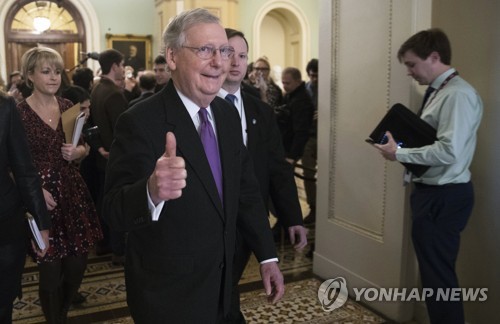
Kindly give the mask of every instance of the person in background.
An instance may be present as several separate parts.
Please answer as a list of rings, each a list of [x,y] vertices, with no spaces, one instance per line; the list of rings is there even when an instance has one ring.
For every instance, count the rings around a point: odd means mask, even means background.
[[[135,74],[137,72],[130,66],[125,66],[125,72],[123,80],[123,88],[124,94],[128,102],[129,102],[139,97],[141,93]]]
[[[305,87],[305,83],[302,79],[300,71],[296,68],[292,67],[286,67],[282,73],[282,82],[285,92],[282,109],[285,111],[278,119],[287,161],[293,165],[302,157],[305,145],[309,137],[309,131],[311,127],[314,111],[314,107]]]
[[[90,94],[83,88],[79,86],[75,85],[71,85],[63,90],[61,94],[61,98],[62,97],[69,100],[74,104],[80,104],[80,111],[84,112],[87,119],[90,117]]]
[[[9,76],[9,81],[7,85],[7,94],[15,98],[16,103],[18,103],[24,100],[25,98],[21,92],[20,89],[20,85],[22,88],[22,82],[23,84],[24,80],[22,73],[19,71],[13,71]]]
[[[24,80],[19,83],[16,84],[16,91],[17,91],[13,96],[16,101],[16,103],[18,103],[24,100],[29,97],[32,93],[32,89],[31,88],[27,86],[27,84],[25,80]]]
[[[260,262],[260,269],[266,294],[270,302],[277,302],[284,294],[283,278],[277,263],[277,256],[265,209],[248,153],[243,145],[241,123],[237,111],[217,95],[227,73],[229,60],[234,53],[218,18],[205,9],[198,8],[180,13],[168,26],[163,38],[166,49],[166,59],[172,78],[163,90],[124,112],[115,126],[115,140],[112,145],[106,180],[105,217],[112,228],[129,232],[125,270],[127,301],[133,320],[137,323],[204,323],[211,324],[220,322],[229,309],[232,286],[231,278],[236,236],[236,224]]]
[[[244,78],[240,85],[241,89],[241,91],[245,92],[257,98],[261,99],[260,90],[258,89],[253,85],[255,81],[254,78],[254,74],[252,73],[253,69],[253,62],[252,62],[248,64],[246,73]]]
[[[257,98],[243,91],[242,82],[247,70],[248,50],[248,43],[243,33],[233,29],[225,28],[229,43],[235,50],[235,55],[231,58],[229,71],[218,95],[232,103],[231,109],[236,109],[241,117],[243,139],[251,157],[263,200],[267,206],[271,198],[274,206],[274,213],[287,230],[291,241],[297,251],[301,251],[307,244],[307,231],[303,225],[301,208],[298,197],[292,166],[286,162],[281,138],[272,107]],[[230,312],[225,319],[225,323],[246,323],[240,307],[238,283],[249,260],[251,253],[250,246],[238,230],[237,234],[235,254],[233,265],[233,289]]]
[[[85,168],[85,165],[90,156],[91,147],[95,148],[100,144],[97,137],[92,133],[88,131],[89,127],[93,127],[88,121],[91,115],[90,110],[91,100],[90,93],[80,86],[72,85],[64,90],[61,96],[66,99],[70,100],[75,105],[80,103],[80,110],[86,114],[87,122],[84,124],[82,132],[84,143],[87,153],[80,162],[80,172],[87,186],[95,204],[97,200],[98,186],[96,175],[92,172],[87,172],[92,169]]]
[[[61,73],[61,84],[59,89],[57,93],[56,94],[57,96],[61,96],[62,92],[72,85],[72,81],[69,77],[68,74],[68,70],[64,69]]]
[[[131,107],[137,103],[149,97],[154,94],[154,92],[156,84],[156,79],[155,74],[153,71],[147,70],[142,73],[139,77],[139,87],[141,90],[141,95],[137,98],[129,102],[129,107]]]
[[[294,166],[298,160],[302,158],[304,148],[309,136],[309,131],[312,123],[313,111],[313,104],[305,88],[305,84],[302,80],[300,71],[296,68],[290,67],[283,69],[282,76],[282,81],[285,93],[281,107],[275,108],[277,119],[285,152],[285,157],[287,162]],[[281,234],[282,223],[278,220],[273,229],[275,237],[279,238]]]
[[[271,65],[266,57],[260,57],[254,62],[253,67],[253,71],[249,74],[249,79],[254,80],[253,86],[260,90],[260,98],[265,102],[275,109],[277,107],[281,105],[283,99],[283,95],[282,91],[279,86],[275,83],[271,77]]]
[[[88,155],[80,162],[80,171],[89,189],[95,204],[97,205],[99,190],[98,171],[96,168],[96,159],[99,149],[103,146],[97,133],[98,129],[95,125],[92,118],[92,114],[89,114],[88,118],[85,124],[83,133],[85,142],[91,146]],[[74,87],[70,87],[68,91],[63,92],[63,97],[71,101],[75,104],[79,102],[81,106],[90,108],[90,96],[94,83],[94,74],[91,68],[83,67],[76,69],[72,76],[72,79]],[[81,89],[86,90],[87,94],[82,93]]]
[[[102,146],[98,148],[98,153],[96,157],[96,162],[98,174],[97,178],[99,182],[99,191],[97,203],[97,210],[102,221],[103,219],[102,201],[104,196],[104,184],[109,154],[109,150],[114,139],[114,129],[119,116],[128,108],[128,102],[124,95],[122,88],[118,85],[120,80],[123,80],[125,76],[124,57],[120,52],[113,49],[109,49],[100,53],[99,57],[99,61],[102,71],[99,82],[94,87],[91,94],[92,110],[92,120],[99,130],[99,141]],[[125,256],[125,233],[110,230],[105,222],[102,222],[104,231],[104,239],[96,249],[96,253],[100,255],[112,252],[112,263],[115,265],[123,265]]]
[[[304,186],[307,202],[309,206],[309,214],[305,217],[304,222],[306,224],[311,224],[315,222],[316,218],[316,179],[317,157],[317,144],[318,110],[318,59],[311,59],[307,64],[306,69],[309,79],[305,86],[306,90],[310,97],[313,104],[313,119],[309,133],[309,137],[306,143],[301,160],[302,161],[304,181]]]
[[[33,163],[23,124],[18,113],[14,99],[0,90],[0,236],[0,324],[12,324],[13,302],[17,296],[21,296],[21,281],[26,257],[28,232],[26,228],[25,211],[28,210],[35,219],[42,236],[46,249],[40,250],[32,243],[33,251],[40,257],[44,257],[50,245],[49,238],[49,229],[52,224],[46,208],[39,176]]]
[[[412,239],[419,265],[422,288],[433,289],[434,295],[425,299],[430,320],[433,324],[450,323],[457,324],[465,322],[462,298],[456,300],[444,301],[436,299],[437,289],[459,289],[455,265],[459,250],[460,234],[464,229],[471,214],[474,203],[474,192],[469,168],[473,158],[477,140],[477,133],[483,113],[483,106],[481,98],[473,87],[458,75],[457,71],[451,67],[451,45],[445,33],[439,29],[429,29],[417,33],[402,44],[397,54],[399,61],[405,65],[409,75],[421,85],[428,85],[419,116],[437,130],[437,139],[433,144],[417,148],[409,148],[399,147],[391,133],[387,132],[388,141],[385,145],[375,144],[386,160],[431,166],[422,176],[413,178],[414,187],[410,199],[412,215]]]
[[[159,91],[167,84],[171,77],[165,57],[163,55],[159,55],[155,58],[154,63],[153,70],[155,74],[156,78],[156,81],[155,92]]]
[[[92,69],[91,69],[87,67],[80,67],[75,70],[72,76],[73,85],[79,86],[86,90],[90,95],[92,88],[94,81],[94,75]]]
[[[242,82],[243,83],[254,86],[253,85],[255,81],[251,76],[253,69],[254,62],[249,62],[247,66],[247,70],[244,78]]]
[[[16,85],[20,83],[24,80],[22,73],[19,71],[13,71],[13,72],[9,74],[9,80],[6,87],[7,91],[8,92],[14,89],[15,89]]]
[[[97,206],[98,196],[101,191],[98,179],[99,172],[96,163],[99,148],[103,147],[98,134],[98,129],[93,121],[92,114],[90,114],[84,126],[84,140],[90,147],[88,154],[80,163],[80,172],[92,196],[95,205]],[[72,76],[72,80],[75,87],[70,88],[69,93],[67,92],[63,93],[63,97],[72,101],[74,104],[79,103],[82,105],[90,107],[90,96],[94,83],[94,75],[93,70],[87,67],[76,68]],[[80,92],[83,88],[88,94],[88,96]],[[77,300],[83,302],[82,297]],[[86,101],[88,98],[88,104]]]
[[[74,162],[84,157],[86,152],[83,142],[73,143],[66,143],[60,115],[73,106],[72,102],[55,95],[60,89],[63,70],[62,56],[52,49],[44,47],[36,47],[27,51],[22,58],[23,73],[26,77],[27,85],[33,88],[33,94],[17,106],[25,128],[32,157],[41,181],[46,205],[52,220],[50,235],[51,244],[45,255],[30,253],[38,264],[39,274],[39,289],[40,301],[44,315],[48,323],[56,323],[65,322],[70,305],[81,283],[87,262],[88,252],[102,237],[99,221],[89,192]]]

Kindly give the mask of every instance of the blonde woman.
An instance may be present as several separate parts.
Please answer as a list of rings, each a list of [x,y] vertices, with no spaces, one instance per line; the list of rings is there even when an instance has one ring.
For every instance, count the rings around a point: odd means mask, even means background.
[[[271,67],[269,62],[266,57],[260,57],[254,62],[253,66],[253,70],[250,77],[254,79],[254,86],[260,90],[261,98],[264,102],[268,103],[271,107],[275,108],[281,105],[283,98],[283,94],[281,89],[273,80],[270,75]]]
[[[22,65],[27,84],[33,91],[32,95],[17,106],[25,127],[32,157],[41,179],[44,198],[52,220],[52,227],[49,234],[51,245],[44,257],[31,254],[38,264],[40,274],[39,285],[39,292],[42,309],[48,323],[65,323],[70,304],[81,283],[86,266],[88,252],[102,236],[95,208],[88,190],[80,175],[76,164],[71,162],[82,158],[86,153],[85,146],[66,143],[61,121],[61,114],[73,105],[71,101],[55,96],[61,84],[61,74],[63,70],[63,62],[60,54],[50,48],[38,47],[29,50],[22,56]]]

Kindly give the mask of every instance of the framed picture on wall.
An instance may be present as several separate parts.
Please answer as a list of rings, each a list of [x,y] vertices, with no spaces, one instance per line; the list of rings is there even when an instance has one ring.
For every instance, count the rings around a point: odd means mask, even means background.
[[[136,73],[141,70],[150,69],[152,65],[151,52],[151,43],[152,37],[151,35],[141,36],[129,34],[118,35],[112,34],[106,34],[107,48],[111,48],[120,52],[124,55],[125,61],[124,65],[133,67]]]

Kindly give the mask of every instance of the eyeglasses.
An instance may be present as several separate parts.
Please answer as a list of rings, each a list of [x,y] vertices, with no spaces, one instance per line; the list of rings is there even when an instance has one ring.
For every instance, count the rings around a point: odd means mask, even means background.
[[[256,68],[252,68],[256,71],[269,71],[270,69],[271,68],[266,68],[262,67],[264,68],[254,67]]]
[[[195,51],[196,55],[200,58],[204,60],[207,60],[213,58],[216,54],[217,51],[219,51],[222,59],[227,60],[231,58],[234,54],[234,48],[230,46],[221,46],[220,48],[216,48],[213,46],[209,45],[206,45],[199,47],[181,46]]]

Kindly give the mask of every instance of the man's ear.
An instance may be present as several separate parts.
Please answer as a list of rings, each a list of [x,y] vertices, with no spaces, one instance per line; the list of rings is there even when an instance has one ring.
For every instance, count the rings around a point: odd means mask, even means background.
[[[436,62],[441,62],[440,54],[436,51],[432,51],[434,52],[431,52],[429,56],[434,64]]]
[[[176,68],[176,55],[174,49],[170,48],[166,48],[166,57],[167,65],[170,71],[174,71]]]

